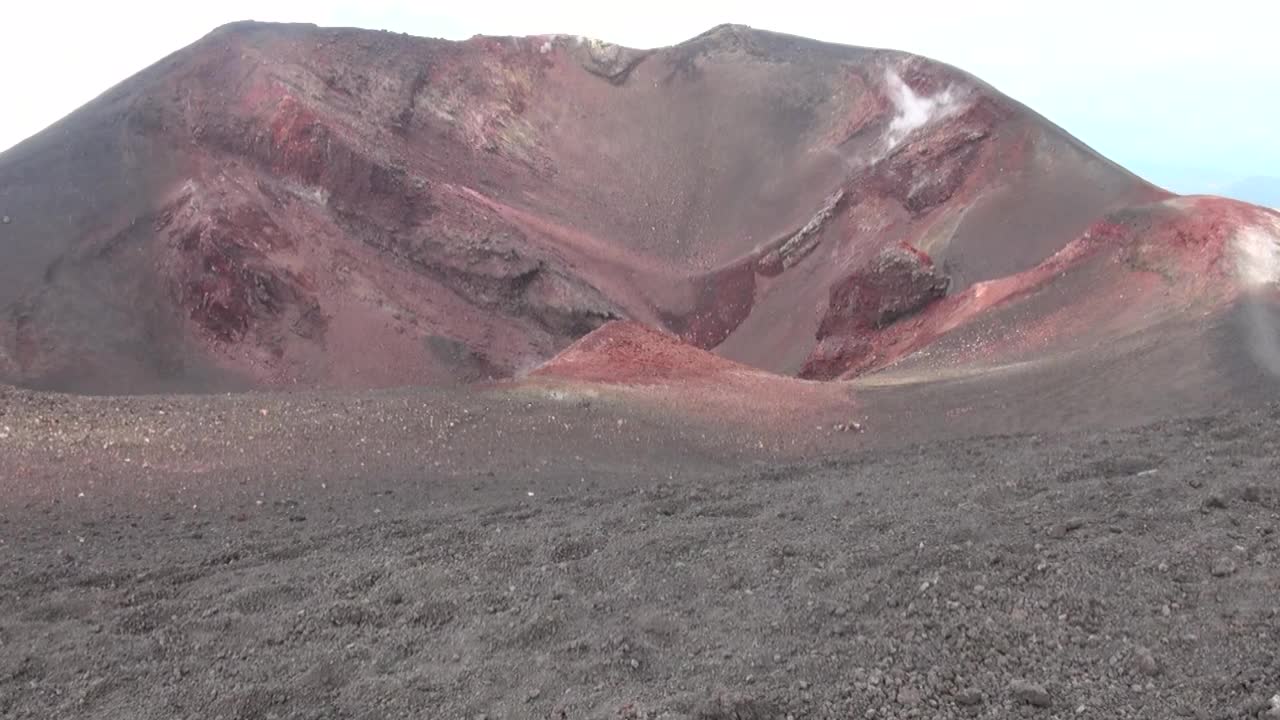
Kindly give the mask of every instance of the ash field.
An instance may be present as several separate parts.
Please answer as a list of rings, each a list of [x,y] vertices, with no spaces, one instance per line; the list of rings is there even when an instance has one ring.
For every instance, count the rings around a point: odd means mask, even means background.
[[[0,156],[0,716],[19,718],[357,718],[769,720],[812,718],[1280,718],[1280,212],[1216,197],[1175,195],[1132,175],[1015,100],[959,69],[903,52],[834,45],[726,24],[676,46],[641,51],[574,36],[486,37],[457,42],[351,29],[240,22],[217,29]]]

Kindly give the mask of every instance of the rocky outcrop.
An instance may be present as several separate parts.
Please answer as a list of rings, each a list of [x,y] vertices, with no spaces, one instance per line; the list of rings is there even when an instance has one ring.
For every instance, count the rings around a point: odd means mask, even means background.
[[[600,77],[615,85],[621,85],[625,82],[635,67],[649,56],[649,51],[633,49],[593,39],[579,38],[573,47],[573,52],[584,69],[592,74]]]
[[[800,373],[803,378],[830,379],[857,368],[875,352],[877,334],[888,325],[922,310],[946,295],[950,282],[948,277],[940,272],[925,253],[904,244],[885,249],[873,261],[834,284],[830,290],[828,305],[817,330],[818,343]]]
[[[785,239],[777,248],[767,253],[759,262],[758,269],[764,275],[776,275],[796,265],[813,251],[819,242],[821,233],[845,201],[847,194],[842,187],[829,195],[823,204],[805,224],[793,234]]]

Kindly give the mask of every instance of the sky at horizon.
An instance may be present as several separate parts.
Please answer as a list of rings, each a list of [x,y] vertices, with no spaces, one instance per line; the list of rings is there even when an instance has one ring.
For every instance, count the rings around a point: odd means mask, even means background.
[[[1105,155],[1154,182],[1177,192],[1228,193],[1251,178],[1280,176],[1280,139],[1275,130],[1280,113],[1280,55],[1272,48],[1280,20],[1280,5],[1246,0],[1139,2],[1080,0],[1050,12],[1043,4],[1002,0],[966,4],[928,0],[906,3],[728,2],[650,2],[634,6],[584,1],[451,3],[447,5],[401,0],[233,0],[196,4],[125,0],[109,4],[51,0],[0,10],[0,84],[8,101],[0,119],[0,152],[41,130],[122,80],[227,22],[247,19],[383,29],[416,35],[461,39],[477,35],[577,34],[639,48],[676,44],[721,23],[732,22],[839,43],[906,50],[959,66],[1037,111]]]

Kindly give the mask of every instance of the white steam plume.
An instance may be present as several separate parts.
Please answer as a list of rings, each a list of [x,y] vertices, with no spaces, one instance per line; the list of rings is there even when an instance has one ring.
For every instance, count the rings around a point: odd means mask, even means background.
[[[1257,362],[1270,373],[1280,376],[1280,332],[1277,328],[1277,315],[1273,308],[1274,302],[1266,297],[1280,288],[1280,220],[1272,220],[1269,227],[1249,227],[1238,232],[1235,238],[1236,270],[1238,279],[1245,293],[1243,300],[1245,316],[1248,326],[1250,350]]]
[[[888,68],[885,72],[885,81],[889,91],[889,96],[896,109],[897,113],[891,121],[886,139],[889,151],[893,150],[914,131],[930,123],[955,113],[961,106],[953,87],[948,87],[935,95],[923,97],[916,94],[914,90],[903,81],[896,71]]]
[[[962,109],[961,94],[952,85],[932,96],[921,97],[903,81],[897,71],[888,67],[884,73],[887,94],[895,109],[895,113],[886,132],[874,146],[850,155],[838,147],[821,148],[822,152],[836,156],[844,163],[850,173],[856,173],[883,160],[915,131],[928,124],[951,115]]]

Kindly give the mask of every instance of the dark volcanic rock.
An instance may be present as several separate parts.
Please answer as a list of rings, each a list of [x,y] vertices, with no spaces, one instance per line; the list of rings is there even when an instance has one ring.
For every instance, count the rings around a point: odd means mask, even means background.
[[[584,69],[609,81],[614,84],[623,84],[633,69],[649,55],[648,51],[632,49],[593,39],[579,39],[575,44],[575,51]],[[549,42],[545,47],[550,48]]]
[[[1238,566],[1234,559],[1228,556],[1220,556],[1211,563],[1210,572],[1215,577],[1224,578],[1235,574],[1238,570]]]
[[[694,720],[771,720],[778,716],[777,711],[770,703],[745,695],[734,694],[732,695],[720,695],[704,703],[695,709],[693,716]]]
[[[1135,655],[1135,665],[1139,672],[1145,675],[1152,676],[1158,675],[1161,669],[1159,664],[1154,655],[1149,649],[1141,648]]]
[[[1009,690],[1012,696],[1022,702],[1040,708],[1049,708],[1052,704],[1052,697],[1043,686],[1024,680],[1016,680],[1010,683]]]

